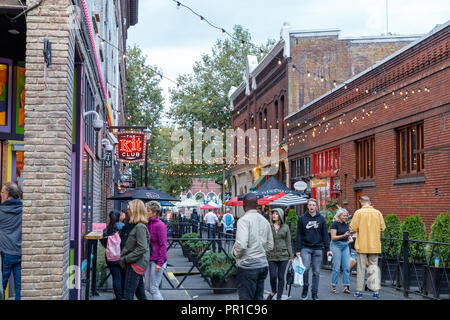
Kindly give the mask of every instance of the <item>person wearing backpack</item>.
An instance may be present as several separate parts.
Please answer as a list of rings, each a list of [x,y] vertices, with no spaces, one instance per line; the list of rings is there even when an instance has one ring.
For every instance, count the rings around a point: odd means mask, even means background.
[[[148,217],[143,200],[136,199],[129,202],[129,224],[132,226],[128,228],[129,232],[128,237],[121,252],[120,263],[121,267],[125,270],[125,277],[123,291],[123,300],[133,300],[135,294],[139,300],[147,300],[144,284],[144,276],[149,264],[150,254],[150,247],[149,249],[150,237],[149,232],[146,226],[148,222]]]
[[[113,287],[116,300],[122,300],[122,274],[120,265],[121,239],[119,233],[124,225],[120,221],[120,217],[121,213],[115,210],[114,210],[109,213],[109,222],[107,226],[103,231],[103,239],[100,240],[101,244],[105,247],[105,258],[107,266],[110,270],[111,275],[113,283]]]
[[[224,215],[222,219],[223,227],[223,232],[228,234],[232,234],[234,230],[234,222],[235,222],[234,218],[228,209],[225,215]]]

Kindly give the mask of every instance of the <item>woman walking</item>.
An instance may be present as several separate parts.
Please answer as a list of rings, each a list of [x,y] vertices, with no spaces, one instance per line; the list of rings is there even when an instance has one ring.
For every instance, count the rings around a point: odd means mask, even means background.
[[[147,212],[144,203],[140,200],[136,199],[129,202],[129,223],[130,225],[128,237],[121,253],[120,265],[125,271],[125,276],[123,298],[126,300],[133,300],[135,293],[138,300],[147,300],[146,298],[143,277],[148,267],[150,255],[149,243],[150,241],[150,236],[146,225],[148,222]]]
[[[147,227],[150,234],[150,248],[151,252],[149,266],[145,275],[145,287],[151,294],[153,300],[164,300],[159,290],[159,286],[161,282],[163,273],[167,265],[167,230],[166,226],[159,218],[161,211],[161,205],[156,201],[149,201],[146,205],[149,220]]]
[[[269,269],[271,289],[271,293],[268,295],[267,300],[271,300],[277,293],[277,299],[281,301],[284,285],[284,278],[286,269],[288,262],[292,262],[293,253],[291,239],[290,229],[284,222],[284,213],[282,209],[278,208],[272,210],[272,216],[270,220],[270,223],[274,241],[274,248],[266,254],[269,264]]]
[[[330,228],[331,240],[330,248],[333,254],[332,267],[332,287],[331,292],[335,294],[339,293],[336,288],[339,278],[341,265],[343,270],[342,283],[344,287],[343,292],[350,295],[349,285],[350,287],[350,262],[349,239],[351,236],[347,222],[348,218],[348,214],[347,210],[343,208],[339,208],[334,217]]]
[[[117,300],[122,300],[122,271],[120,265],[120,259],[118,256],[117,258],[109,256],[108,259],[108,250],[105,251],[105,257],[107,266],[110,270],[112,276],[113,286],[116,301]],[[115,234],[120,232],[124,225],[120,220],[121,212],[114,210],[109,213],[109,222],[107,226],[103,231],[103,239],[100,240],[101,244],[107,249],[108,249],[108,245],[114,245],[114,241],[108,241],[109,236],[113,237]],[[117,249],[120,254],[120,244]]]

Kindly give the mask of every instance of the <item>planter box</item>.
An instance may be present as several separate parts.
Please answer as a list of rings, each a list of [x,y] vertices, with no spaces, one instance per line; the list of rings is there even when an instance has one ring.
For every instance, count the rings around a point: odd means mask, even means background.
[[[181,245],[182,250],[184,258],[185,257],[187,257],[189,252],[189,248],[187,246],[183,245]]]
[[[424,263],[414,263],[416,264],[409,263],[409,274],[410,282],[409,287],[412,288],[419,288],[419,292],[423,285],[426,264]],[[403,261],[398,262],[398,273],[397,271],[398,285],[399,287],[403,287]]]
[[[381,272],[381,281],[384,285],[385,284],[387,280],[389,283],[387,283],[393,285],[397,280],[397,270],[398,272],[397,263],[397,259],[391,258],[380,258],[379,261],[379,265]]]
[[[213,292],[214,294],[233,293],[237,291],[237,286],[238,284],[236,275],[230,275],[227,280],[220,283],[220,279],[216,277],[210,278],[211,284],[212,282]]]
[[[440,267],[437,268],[432,266],[426,266],[425,269],[424,284],[423,286],[424,294],[429,295],[427,294],[432,294],[435,298],[439,298],[441,294],[449,294],[449,286],[450,268],[446,268]],[[449,298],[447,295],[447,299]]]
[[[198,254],[192,254],[190,255],[191,259],[190,261],[195,265],[193,266],[198,266],[199,262],[198,258]]]

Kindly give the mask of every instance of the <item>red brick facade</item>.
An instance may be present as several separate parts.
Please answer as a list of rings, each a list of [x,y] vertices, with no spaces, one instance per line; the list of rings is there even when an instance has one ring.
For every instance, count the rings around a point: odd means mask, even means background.
[[[449,27],[448,23],[420,40],[379,63],[286,118],[289,123],[289,160],[293,161],[303,157],[311,157],[316,152],[338,146],[340,153],[340,168],[336,175],[340,182],[339,202],[352,213],[357,207],[357,195],[363,194],[370,197],[374,206],[386,215],[393,213],[397,214],[401,220],[410,215],[419,214],[425,222],[428,233],[436,215],[450,210],[450,125],[448,118],[450,111],[450,100],[449,81],[450,77],[448,53],[449,47]],[[417,153],[416,160],[420,161],[419,155],[424,153],[424,163],[423,170],[418,170],[419,161],[416,166],[416,172],[404,174],[400,173],[401,164],[400,129],[415,124],[423,124],[423,146],[417,145],[416,149]],[[357,178],[357,140],[374,137],[374,177],[363,179]],[[410,129],[413,138],[421,136],[415,128]],[[422,143],[418,139],[410,138],[411,143]],[[409,164],[412,169],[415,163],[412,156]],[[299,180],[298,176],[290,182]],[[303,177],[308,181],[311,177]]]

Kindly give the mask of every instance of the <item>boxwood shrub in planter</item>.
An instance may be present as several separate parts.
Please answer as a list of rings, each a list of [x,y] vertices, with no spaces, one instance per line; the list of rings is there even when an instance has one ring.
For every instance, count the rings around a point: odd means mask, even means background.
[[[226,274],[232,265],[232,263],[227,257],[224,253],[207,252],[203,256],[200,261],[199,266],[200,270],[203,272],[204,276],[209,278],[213,287],[214,293],[228,293],[235,292],[237,287],[236,275],[237,271],[236,267],[234,267]]]
[[[411,242],[409,244],[410,248],[408,253],[409,261],[410,287],[417,287],[421,288],[423,284],[424,273],[425,271],[426,257],[423,245]],[[416,215],[406,218],[402,224],[402,232],[406,230],[409,234],[409,240],[416,240],[427,241],[425,225],[420,216]],[[401,260],[399,264],[399,285],[403,287],[403,260]]]
[[[384,284],[387,281],[391,281],[392,283],[396,280],[397,274],[397,268],[398,258],[401,252],[401,246],[402,242],[398,240],[393,240],[384,239],[382,242],[382,253],[380,261],[379,259],[381,271],[381,280]],[[393,214],[390,214],[385,217],[386,230],[381,234],[382,238],[398,239],[402,239],[401,222],[397,215]]]
[[[450,253],[450,245],[431,245],[427,248],[429,260],[429,264],[426,268],[424,283],[424,294],[432,293],[434,297],[439,298],[440,294],[449,294],[449,287],[450,285],[448,279],[450,276],[450,268],[448,265],[448,261]],[[439,214],[435,220],[431,227],[431,231],[429,237],[429,241],[433,242],[450,243],[450,212]],[[435,259],[439,259],[439,263],[437,267],[435,265]]]
[[[185,233],[187,234],[183,234],[182,239],[186,239],[186,241],[181,241],[181,245],[183,253],[184,256],[187,257],[190,249],[190,246],[193,241],[188,239],[199,238],[200,238],[200,235],[197,233]]]

